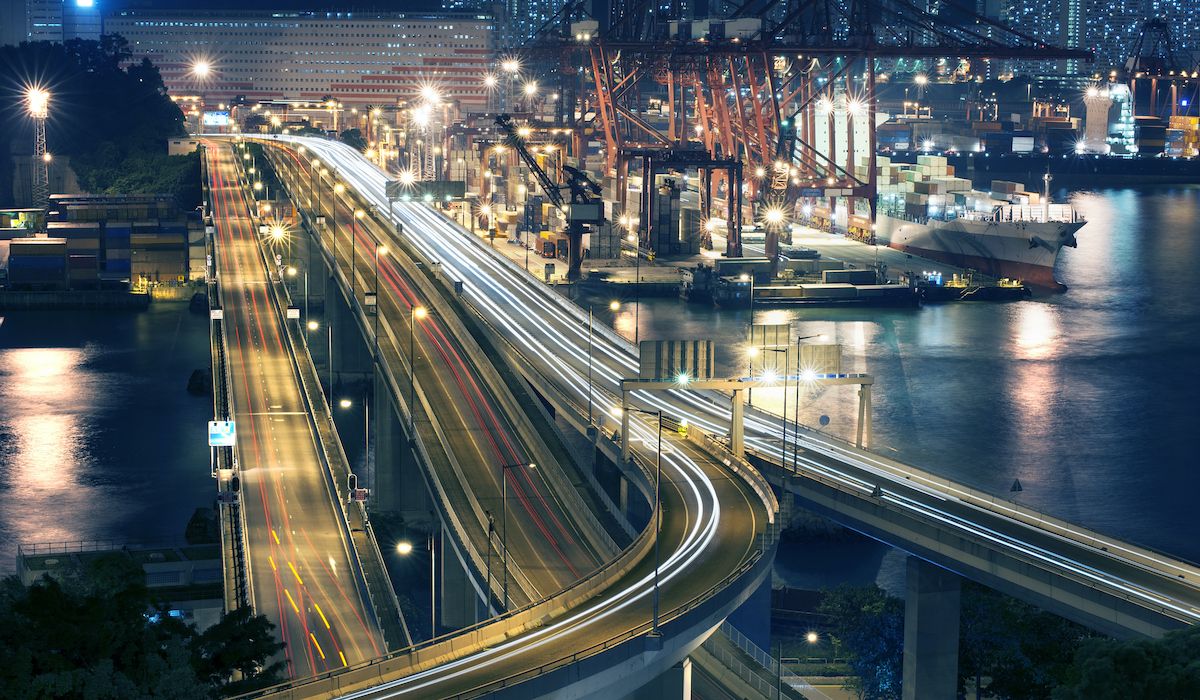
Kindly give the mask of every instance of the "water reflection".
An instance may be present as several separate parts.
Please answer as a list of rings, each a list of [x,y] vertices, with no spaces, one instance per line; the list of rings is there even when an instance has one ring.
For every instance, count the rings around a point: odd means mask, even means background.
[[[58,510],[65,502],[78,498],[85,487],[79,483],[85,436],[74,406],[92,399],[89,384],[79,381],[78,367],[86,360],[85,350],[65,348],[31,348],[10,350],[3,353],[3,375],[7,398],[14,410],[1,430],[10,436],[4,457],[10,468],[5,473],[6,487],[28,506],[10,525],[20,542],[77,539],[82,535],[71,526],[75,518],[59,516]]]
[[[1014,358],[1022,360],[1039,360],[1049,358],[1055,355],[1060,332],[1056,307],[1036,302],[1023,302],[1012,306],[1015,310],[1014,339]]]

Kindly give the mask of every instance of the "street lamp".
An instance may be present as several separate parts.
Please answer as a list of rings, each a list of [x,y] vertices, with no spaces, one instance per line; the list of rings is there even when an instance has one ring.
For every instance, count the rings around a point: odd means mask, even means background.
[[[495,517],[489,509],[484,511],[488,526],[487,535],[486,562],[486,582],[485,587],[488,613],[489,617],[492,615],[493,608],[492,603],[492,594],[490,586],[491,578],[491,566],[492,542],[495,529],[494,525]]]
[[[502,515],[501,546],[503,558],[503,570],[502,601],[504,608],[508,609],[508,585],[509,571],[507,541],[507,476],[508,470],[523,467],[530,469],[536,469],[536,464],[521,462],[501,465],[502,477]]]
[[[191,74],[197,79],[203,81],[207,79],[211,75],[212,69],[212,65],[210,61],[203,58],[195,60],[191,66]]]
[[[590,431],[594,423],[593,418],[593,331],[593,305],[589,304],[588,309],[588,425]],[[609,304],[609,311],[616,312],[620,307],[620,301],[613,300]]]
[[[783,348],[765,348],[766,351],[776,353],[780,352],[784,353],[784,364],[782,373],[783,377],[783,403],[781,413],[781,427],[782,431],[781,450],[781,464],[786,470],[787,464],[787,396],[789,369],[790,349],[790,345]],[[764,380],[767,380],[768,373],[764,368]],[[798,408],[799,400],[799,395],[796,401]]]
[[[430,640],[437,636],[436,595],[436,552],[433,532],[431,531],[427,538],[427,544],[430,554],[430,590],[431,618]],[[410,541],[405,540],[398,543],[396,549],[401,556],[410,556],[414,551],[414,546]]]
[[[417,320],[422,320],[428,316],[428,310],[423,306],[416,306],[411,309],[410,316],[410,333],[409,354],[410,376],[409,413],[410,421],[409,427],[410,439],[415,439],[415,415],[416,411],[415,398],[415,324]]]
[[[755,280],[753,273],[742,273],[738,279],[743,283],[749,282],[750,286],[749,301],[750,319],[751,333],[753,333],[754,319],[754,302]]]
[[[364,388],[363,398],[364,416],[364,449],[363,462],[366,479],[365,479],[368,491],[372,491],[374,484],[372,466],[370,456],[370,403],[367,392]],[[349,409],[353,407],[353,401],[348,398],[342,398],[339,402],[339,407],[343,409]]]
[[[662,446],[662,410],[647,410],[630,407],[627,409],[645,414],[657,416],[657,438],[654,495],[654,559],[652,625],[650,636],[660,636],[659,625],[659,572],[660,566],[659,537],[661,530],[661,468]]]
[[[356,246],[358,221],[362,219],[365,215],[364,211],[360,209],[353,210],[351,240],[351,263],[350,268],[351,276],[350,283],[352,295],[354,294],[355,284],[357,276],[356,265]]]
[[[374,338],[375,352],[376,358],[378,362],[379,344],[378,334],[379,332],[379,278],[380,256],[386,256],[389,250],[385,245],[377,244],[374,250],[374,277],[373,292],[375,296]]]

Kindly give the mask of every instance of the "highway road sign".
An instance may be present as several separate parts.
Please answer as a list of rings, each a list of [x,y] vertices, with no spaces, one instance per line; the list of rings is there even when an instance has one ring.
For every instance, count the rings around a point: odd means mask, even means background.
[[[223,309],[210,309],[210,320],[223,320]]]
[[[231,447],[235,445],[236,441],[236,430],[234,421],[209,421],[208,436],[208,443],[210,447]]]

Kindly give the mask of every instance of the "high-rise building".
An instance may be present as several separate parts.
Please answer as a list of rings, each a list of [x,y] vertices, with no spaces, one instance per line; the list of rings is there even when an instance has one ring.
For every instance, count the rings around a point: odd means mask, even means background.
[[[321,100],[328,96],[348,105],[380,105],[417,98],[425,87],[435,89],[443,99],[457,101],[464,110],[486,109],[488,91],[484,79],[494,59],[495,24],[488,14],[422,13],[124,10],[106,17],[106,32],[124,35],[135,57],[147,57],[158,66],[170,93],[204,93],[207,101],[258,100]],[[193,69],[201,61],[209,68],[200,75]]]
[[[26,41],[41,41],[60,42],[70,39],[98,39],[102,32],[102,20],[101,9],[96,0],[0,0],[0,44],[14,44]]]

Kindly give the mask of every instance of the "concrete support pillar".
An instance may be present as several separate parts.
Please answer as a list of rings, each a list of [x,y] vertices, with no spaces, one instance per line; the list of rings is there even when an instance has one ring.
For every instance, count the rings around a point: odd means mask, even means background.
[[[872,409],[871,388],[871,384],[862,384],[859,390],[859,412],[857,425],[856,446],[861,449],[865,449],[869,447],[871,434],[871,419]]]
[[[430,510],[425,486],[409,444],[403,423],[392,401],[386,382],[377,370],[375,374],[374,398],[372,409],[372,426],[375,446],[374,473],[375,490],[371,502],[375,510],[393,512],[409,512],[415,517]]]
[[[744,395],[742,390],[736,388],[732,393],[732,407],[730,431],[730,449],[734,456],[739,459],[744,458]]]
[[[438,535],[439,601],[438,619],[440,631],[448,631],[460,629],[478,621],[478,597],[467,570],[459,559],[443,528],[439,527]]]
[[[631,695],[628,700],[692,700],[692,662],[690,658],[685,658]]]
[[[347,381],[355,383],[369,380],[373,369],[371,350],[360,331],[358,323],[344,298],[338,292],[331,290],[325,303],[326,334],[332,332],[332,342],[329,335],[321,340],[325,341],[324,355],[328,355],[332,349],[333,379],[335,387]],[[330,279],[329,283],[332,287],[338,283]],[[312,337],[310,346],[319,341]],[[338,397],[332,396],[330,400],[336,402]]]
[[[961,579],[958,575],[910,555],[907,566],[902,697],[906,700],[949,699],[956,697],[957,677]]]
[[[629,490],[630,486],[629,481],[623,474],[618,474],[619,483],[618,506],[621,512],[629,519],[630,514],[630,509]]]

